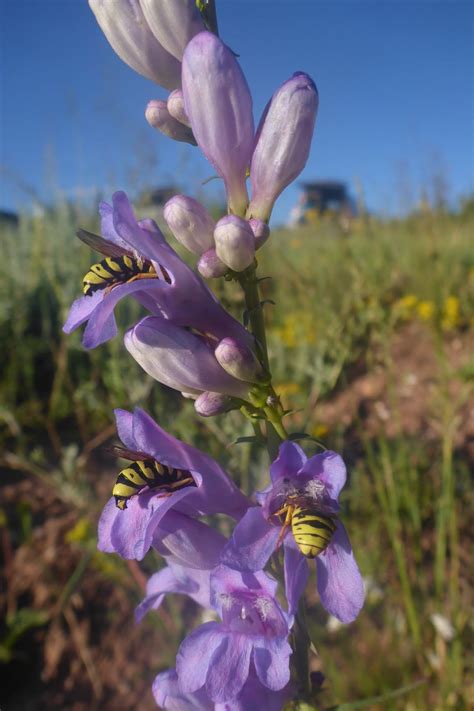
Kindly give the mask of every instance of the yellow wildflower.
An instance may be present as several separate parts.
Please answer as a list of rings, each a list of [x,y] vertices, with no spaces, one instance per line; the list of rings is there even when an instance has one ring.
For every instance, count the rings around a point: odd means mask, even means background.
[[[417,306],[417,313],[420,319],[427,322],[432,320],[434,316],[435,312],[435,304],[431,301],[425,300],[419,302]]]
[[[448,296],[444,302],[442,312],[441,327],[445,332],[453,329],[460,325],[461,321],[460,312],[460,304],[459,299],[455,296]]]
[[[322,423],[319,423],[313,427],[310,433],[311,435],[317,439],[321,439],[325,437],[329,433],[329,429],[328,426]]]

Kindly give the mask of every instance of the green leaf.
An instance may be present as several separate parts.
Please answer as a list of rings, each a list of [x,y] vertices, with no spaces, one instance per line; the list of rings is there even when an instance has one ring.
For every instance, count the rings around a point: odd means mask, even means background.
[[[322,711],[355,711],[373,706],[375,704],[379,704],[402,696],[427,683],[427,679],[421,679],[411,684],[378,696],[352,702],[348,702],[334,706],[328,707]]]

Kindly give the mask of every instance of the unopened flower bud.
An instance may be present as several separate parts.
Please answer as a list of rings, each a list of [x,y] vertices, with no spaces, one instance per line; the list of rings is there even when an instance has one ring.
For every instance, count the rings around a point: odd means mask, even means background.
[[[220,39],[210,32],[201,32],[192,39],[187,46],[183,56],[182,71],[182,83],[185,107],[199,147],[220,176],[224,180],[229,208],[233,214],[244,214],[248,203],[246,176],[254,144],[254,130],[251,95],[243,73],[233,53]]]
[[[224,370],[235,378],[248,382],[258,382],[259,377],[262,373],[262,367],[253,352],[247,347],[237,342],[235,339],[228,337],[220,341],[215,351],[216,359]]]
[[[217,278],[223,276],[228,270],[228,266],[221,261],[217,255],[215,248],[212,248],[205,252],[200,258],[197,265],[198,270],[203,277],[207,279],[212,278]]]
[[[145,113],[146,119],[150,125],[172,139],[177,141],[190,143],[192,145],[197,145],[191,129],[178,121],[169,113],[166,102],[161,100],[153,100],[148,103]]]
[[[184,105],[184,100],[181,88],[170,93],[167,102],[167,106],[168,110],[172,117],[181,123],[189,127],[190,127],[190,122],[185,110]]]
[[[253,218],[249,220],[250,226],[254,234],[255,240],[255,248],[256,250],[260,249],[267,240],[270,234],[270,229],[267,223],[262,220],[258,218]]]
[[[122,60],[137,72],[169,90],[179,87],[181,82],[181,65],[177,58],[171,54],[160,43],[151,30],[145,18],[139,0],[89,0],[89,5],[94,14],[99,25],[113,49]]]
[[[254,234],[248,222],[242,218],[235,215],[228,215],[219,220],[214,231],[214,235],[217,255],[228,267],[237,272],[241,272],[253,263],[255,255],[255,239]]]
[[[247,215],[268,221],[275,201],[280,194],[302,171],[308,158],[318,105],[318,92],[312,79],[304,73],[295,73],[292,78],[285,82],[273,96],[266,108],[257,131],[257,139],[250,166],[250,176],[252,188],[252,197]]]
[[[196,412],[202,416],[207,417],[215,416],[229,411],[239,406],[237,400],[233,398],[220,393],[205,391],[195,401],[194,405]]]
[[[200,14],[196,6],[195,0],[140,0],[140,4],[147,21],[153,33],[162,46],[173,56],[181,60],[186,46],[194,35],[206,29]]]
[[[214,239],[213,234],[215,226],[215,222],[204,206],[194,199],[183,195],[176,195],[169,200],[164,207],[163,215],[165,220],[176,239],[191,252],[199,256],[214,246]]]

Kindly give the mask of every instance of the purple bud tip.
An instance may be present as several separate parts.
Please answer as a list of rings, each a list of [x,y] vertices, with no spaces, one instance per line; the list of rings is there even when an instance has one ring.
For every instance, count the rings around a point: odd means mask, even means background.
[[[184,105],[184,101],[183,94],[181,89],[177,89],[170,94],[167,101],[167,107],[170,114],[178,121],[186,126],[190,127],[190,122],[185,110]]]
[[[229,411],[229,410],[238,408],[239,404],[237,400],[224,394],[207,391],[205,391],[196,399],[194,404],[196,412],[202,416],[207,417],[215,416]]]
[[[215,351],[216,359],[224,370],[235,378],[248,382],[258,382],[260,376],[262,372],[261,366],[253,352],[248,348],[239,343],[233,338],[227,337],[220,341]]]
[[[252,197],[247,215],[268,221],[275,201],[280,194],[302,171],[308,158],[318,106],[318,94],[314,81],[305,73],[297,72],[278,89],[265,109],[259,125],[250,170]]]
[[[191,252],[199,256],[214,247],[214,240],[213,233],[215,226],[215,222],[204,206],[194,199],[183,195],[176,195],[167,202],[163,211],[164,218],[176,239]]]
[[[262,220],[258,218],[253,218],[249,220],[250,226],[254,234],[255,240],[255,246],[256,250],[260,249],[267,240],[270,234],[270,229],[268,224]]]
[[[221,261],[217,255],[214,247],[203,254],[199,260],[197,266],[198,270],[203,277],[207,279],[212,278],[216,278],[224,276],[228,270],[228,266]]]
[[[247,221],[242,218],[235,215],[227,215],[218,221],[214,233],[217,255],[228,267],[237,272],[241,272],[253,263],[255,256],[255,238],[251,227]]]
[[[181,142],[186,142],[196,146],[196,142],[191,129],[178,121],[170,114],[166,102],[161,100],[153,100],[148,103],[145,112],[145,118],[152,127],[158,130],[168,137]]]

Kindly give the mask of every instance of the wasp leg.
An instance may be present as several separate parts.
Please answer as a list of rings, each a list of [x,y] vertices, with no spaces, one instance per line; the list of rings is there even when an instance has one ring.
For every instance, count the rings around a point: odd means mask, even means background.
[[[276,544],[276,549],[280,546],[287,531],[291,525],[293,515],[294,511],[294,506],[286,506],[275,513],[281,515],[286,511],[285,520],[283,524],[279,535]]]

